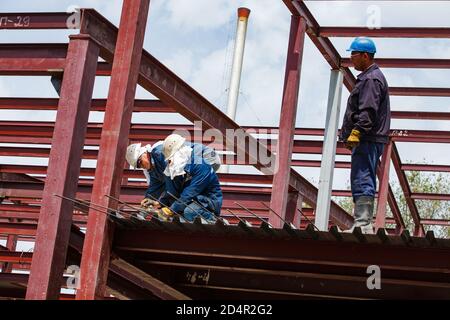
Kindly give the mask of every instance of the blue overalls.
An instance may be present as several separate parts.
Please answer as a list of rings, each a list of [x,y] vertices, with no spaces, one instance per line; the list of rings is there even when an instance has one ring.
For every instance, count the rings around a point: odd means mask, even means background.
[[[213,221],[215,215],[220,215],[222,205],[223,197],[218,177],[212,166],[206,162],[202,154],[206,148],[202,145],[196,144],[190,144],[193,149],[191,159],[185,167],[185,175],[175,177],[172,181],[169,177],[166,181],[167,191],[176,196],[179,200],[173,202],[170,208],[173,211],[183,215],[188,221],[192,221],[199,215],[205,219]]]
[[[162,153],[162,145],[155,147],[152,151],[152,158],[154,161],[154,169],[149,171],[150,177],[150,185],[145,195],[151,194],[154,198],[159,198],[160,203],[170,207],[171,210],[184,216],[188,221],[192,221],[199,215],[208,220],[214,220],[214,215],[219,216],[222,205],[223,197],[218,177],[211,164],[206,163],[202,153],[211,151],[211,149],[201,144],[191,143],[190,145],[193,149],[191,159],[184,169],[186,174],[176,177],[172,180],[163,173],[167,164]],[[169,193],[180,199],[176,201]]]
[[[171,202],[171,197],[165,192],[166,186],[166,180],[168,177],[163,173],[166,167],[166,163],[165,158],[162,152],[162,143],[152,149],[151,154],[151,158],[153,169],[147,171],[150,179],[148,189],[146,190],[145,197],[155,200],[152,198],[158,199],[159,202],[165,206],[170,206]]]

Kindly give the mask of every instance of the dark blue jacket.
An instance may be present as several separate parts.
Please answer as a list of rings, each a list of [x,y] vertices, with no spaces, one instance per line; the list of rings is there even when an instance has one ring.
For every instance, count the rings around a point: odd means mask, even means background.
[[[358,130],[362,133],[361,141],[370,141],[374,142],[387,143],[390,131],[390,123],[391,119],[390,108],[389,89],[388,84],[383,74],[377,65],[373,64],[370,68],[358,75],[356,84],[349,97],[339,139],[346,142],[353,128]]]
[[[157,146],[152,149],[151,154],[153,169],[147,171],[150,177],[150,182],[147,190],[144,197],[151,198],[155,198],[160,200],[158,201],[164,204],[164,205],[169,206],[171,202],[171,197],[165,193],[166,182],[166,178],[169,178],[163,173],[166,167],[166,163],[165,158],[162,152],[162,144]]]
[[[183,215],[186,204],[190,204],[194,200],[219,216],[222,205],[223,197],[218,177],[210,164],[206,163],[203,157],[203,152],[212,150],[201,144],[191,143],[190,145],[193,149],[191,160],[184,168],[186,175],[176,177],[172,180],[163,173],[167,164],[162,153],[162,145],[155,147],[151,153],[155,169],[147,171],[150,175],[150,183],[145,196],[151,195],[166,206],[170,206],[171,210]],[[181,200],[177,202],[168,192]]]
[[[172,211],[182,214],[187,204],[196,201],[213,213],[220,215],[222,205],[223,197],[218,177],[212,166],[204,161],[203,152],[212,150],[201,144],[191,143],[193,150],[190,160],[184,169],[187,174],[175,177],[172,181],[168,176],[166,182],[166,190],[177,197],[180,201],[174,201],[170,207]]]

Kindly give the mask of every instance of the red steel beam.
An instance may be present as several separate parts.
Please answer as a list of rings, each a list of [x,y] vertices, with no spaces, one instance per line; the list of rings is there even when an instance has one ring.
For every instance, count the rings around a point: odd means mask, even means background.
[[[0,147],[0,156],[29,157],[40,157],[45,158],[49,156],[50,148],[17,147]],[[294,144],[293,152],[297,154],[320,154],[322,149],[322,141],[310,141],[296,140]],[[425,171],[439,171],[448,172],[449,170],[448,166],[430,165],[412,165],[402,165],[402,169],[408,170]],[[425,141],[432,143],[438,143],[442,139],[436,138],[426,138],[404,137],[393,137],[392,141],[417,142]],[[294,166],[317,167],[319,163],[317,161],[309,160],[302,160],[292,159],[291,165]],[[97,159],[98,150],[83,150],[83,159]],[[224,163],[231,164],[250,165],[249,160],[241,161],[235,155],[232,160],[224,159]],[[337,154],[342,155],[350,155],[350,152],[344,148],[342,143],[338,143]],[[42,138],[27,137],[22,143],[29,143],[27,144],[43,142]],[[336,168],[348,168],[349,164],[346,162],[336,162]],[[38,174],[40,170],[34,169],[32,165],[27,173],[22,170],[18,171],[31,174],[35,173]],[[6,171],[14,172],[13,169],[19,167],[9,167],[9,165],[5,165]],[[4,141],[1,135],[0,137],[0,141]],[[10,143],[14,143],[13,139],[11,139]],[[18,137],[15,138],[17,144]],[[157,141],[148,141],[152,143]],[[99,145],[95,143],[91,145]]]
[[[65,60],[67,52],[67,44],[8,44],[6,45],[1,45],[0,56],[0,75],[48,75],[57,72],[62,72],[65,67]]]
[[[425,193],[411,193],[410,197],[414,200],[431,200],[446,201],[450,201],[450,194],[443,194]]]
[[[450,220],[438,219],[422,219],[421,222],[422,224],[429,225],[435,225],[446,226],[450,226]]]
[[[148,15],[150,0],[124,0],[114,56],[106,110],[102,133],[97,167],[102,169],[96,171],[91,201],[103,206],[113,208],[117,207],[117,203],[104,195],[120,196],[120,185],[123,171],[124,155],[131,122],[132,111],[139,72],[146,24]],[[90,208],[86,236],[83,249],[80,273],[84,276],[80,280],[80,287],[75,298],[83,300],[101,299],[105,296],[111,246],[112,242],[113,227],[109,223],[106,215],[99,215]],[[102,32],[105,30],[96,30]]]
[[[440,97],[450,97],[450,88],[437,88],[415,87],[390,87],[389,90],[389,94],[393,96],[419,96]]]
[[[385,58],[376,58],[376,62],[380,67],[387,68],[420,68],[443,69],[450,69],[450,59],[411,59],[401,58],[397,59]],[[343,58],[341,61],[341,67],[354,67],[349,58]]]
[[[0,124],[5,128],[2,134],[20,135],[23,130],[18,128],[24,128],[29,131],[37,130],[45,133],[45,136],[51,136],[50,134],[53,130],[54,123],[52,122],[9,121],[1,121]],[[173,124],[169,125],[151,124],[132,124],[131,130],[137,130],[133,135],[138,135],[140,130],[153,130],[149,132],[141,132],[143,137],[136,137],[144,139],[149,133],[153,134],[157,134],[161,137],[170,132],[177,130],[185,130],[190,131],[191,134],[194,134],[194,129],[193,125],[177,125]],[[448,139],[450,138],[448,131],[426,130],[392,129],[390,133],[391,137],[424,137]],[[295,131],[295,135],[314,136],[323,136],[323,129],[296,128]],[[259,134],[263,134],[263,132],[272,130],[272,127],[243,127],[244,129],[254,131]],[[102,123],[89,123],[87,128],[94,129],[101,129],[103,125]],[[428,115],[437,119],[440,115]],[[257,137],[261,140],[268,140],[264,137]],[[423,115],[420,112],[416,117]],[[272,139],[268,141],[275,141],[278,139]],[[97,136],[92,136],[96,138]]]
[[[38,137],[52,137],[54,126],[53,122],[8,121],[0,121],[0,137],[10,136],[19,137],[25,136]],[[164,138],[175,130],[185,130],[190,132],[191,136],[195,135],[193,125],[179,125],[141,124],[131,124],[130,135],[130,140],[149,141],[156,141]],[[390,133],[391,137],[397,141],[413,142],[425,140],[438,143],[450,140],[450,134],[448,131],[428,130],[423,130],[393,129]],[[99,139],[103,124],[101,123],[88,123],[87,139],[94,141]],[[323,129],[296,128],[295,135],[316,136],[323,137]],[[322,140],[294,140],[294,148],[300,146],[304,145],[321,147]],[[257,140],[264,141],[269,148],[275,145],[278,139],[267,139],[264,137],[256,137]],[[257,128],[251,127],[243,127],[246,129],[260,133],[271,130],[271,127],[261,127]],[[213,144],[215,147],[222,148],[222,146],[213,142],[212,138],[203,139],[199,142]],[[338,143],[338,150],[345,149],[343,145]],[[345,154],[345,150],[342,150],[338,152]]]
[[[14,208],[4,208],[6,209],[0,211],[0,219],[9,219],[13,218],[16,219],[20,219],[23,221],[37,221],[39,218],[39,211],[27,212],[17,211],[17,209],[13,207]],[[83,214],[78,214],[74,213],[73,216],[73,223],[80,225],[82,224],[86,224],[87,220],[87,215]]]
[[[68,24],[69,19],[74,14],[70,13],[63,13],[65,12],[57,13],[58,12],[52,13],[45,12],[33,13],[16,13],[10,12],[8,13],[0,13],[0,30],[3,29],[68,29],[70,25],[70,27],[75,27],[77,24]]]
[[[392,213],[394,217],[394,221],[397,226],[396,229],[396,234],[401,234],[406,227],[406,226],[397,203],[397,201],[392,190],[390,186],[389,187],[388,198],[388,202]]]
[[[15,251],[18,239],[18,236],[16,235],[8,235],[7,238],[6,246],[9,251]],[[5,261],[8,262],[4,264],[2,268],[2,272],[9,273],[11,273],[13,269],[13,263],[10,261]],[[9,219],[9,222],[14,223],[18,222],[18,220],[13,218],[14,219]]]
[[[272,183],[272,176],[267,175],[245,174],[223,174],[219,173],[220,181],[227,182],[232,182],[262,184],[268,184]],[[12,165],[11,165],[1,165],[0,168],[1,172],[5,172],[31,174],[40,174],[45,175],[47,171],[47,168],[43,166]],[[123,175],[124,177],[129,178],[143,178],[144,176],[140,170],[133,170],[125,169]],[[94,177],[95,173],[95,168],[80,168],[80,176],[87,176]]]
[[[421,223],[424,225],[429,225],[446,226],[450,226],[450,220],[440,219],[421,219]],[[386,221],[387,224],[395,224],[395,220],[392,218],[387,218]]]
[[[178,291],[131,264],[122,259],[116,259],[111,262],[110,267],[110,271],[116,273],[130,282],[153,293],[157,297],[164,300],[191,300],[188,296]]]
[[[289,41],[286,65],[283,94],[282,103],[280,114],[279,133],[277,148],[277,165],[278,170],[274,173],[273,188],[270,205],[273,210],[284,219],[286,218],[286,211],[289,197],[294,198],[289,200],[296,203],[297,201],[298,192],[289,195],[289,182],[291,170],[291,164],[298,100],[299,89],[301,74],[301,70],[304,46],[306,23],[305,19],[297,16],[292,15],[291,21]],[[284,224],[273,212],[269,218],[269,223],[276,227],[280,227]]]
[[[164,252],[174,255],[182,255],[189,259],[191,253],[210,259],[218,258],[232,259],[234,268],[255,263],[260,268],[270,265],[278,265],[284,269],[302,264],[316,264],[312,267],[318,268],[317,263],[328,264],[335,269],[345,265],[353,267],[360,267],[363,272],[367,271],[367,266],[375,262],[384,270],[395,269],[401,272],[413,271],[424,272],[424,271],[441,273],[442,279],[446,278],[446,270],[450,267],[449,248],[437,248],[429,247],[425,248],[409,246],[376,244],[369,245],[371,250],[367,250],[368,245],[347,241],[314,241],[306,239],[293,239],[289,240],[278,238],[262,239],[256,236],[246,238],[246,244],[242,246],[242,236],[220,235],[198,232],[190,234],[186,238],[186,233],[181,231],[168,232],[164,230],[127,230],[117,230],[114,245],[115,250],[119,251]],[[150,237],[153,241],[145,241]]]
[[[5,262],[12,265],[14,263],[25,264],[30,264],[32,260],[33,253],[27,252],[4,251],[3,251],[0,251],[0,262]],[[1,271],[4,272],[6,271]]]
[[[450,113],[448,112],[434,112],[412,111],[391,111],[391,118],[396,119],[403,119],[424,120],[450,120]]]
[[[6,235],[35,236],[36,234],[37,225],[35,224],[15,223],[7,222],[9,223],[0,222],[0,234]]]
[[[362,27],[335,27],[332,26],[328,27],[320,27],[320,37],[350,37],[365,36],[372,37],[395,38],[450,38],[450,28],[413,27],[385,27],[377,29]]]
[[[379,186],[377,207],[376,216],[375,227],[377,231],[380,228],[384,228],[385,224],[387,204],[389,189],[389,174],[391,161],[392,145],[393,141],[389,141],[389,143],[385,145],[384,150],[381,161],[379,181]]]
[[[17,75],[40,76],[52,75],[63,72],[65,66],[64,59],[67,48],[67,44],[59,43],[37,44],[39,43],[28,44],[19,43],[15,44],[0,44],[0,51],[4,51],[0,59],[0,75]],[[107,62],[99,62],[97,66],[96,75],[101,76],[109,76],[111,73],[111,65]]]
[[[415,226],[414,235],[419,236],[425,236],[425,231],[422,224],[420,222],[420,216],[418,210],[414,201],[411,197],[411,192],[409,184],[407,178],[405,174],[401,169],[401,160],[395,143],[392,143],[392,160],[399,182],[404,194],[405,198],[409,211],[413,219]]]
[[[36,238],[35,253],[31,268],[30,277],[27,289],[26,299],[58,299],[65,262],[70,233],[73,208],[73,203],[57,198],[55,194],[71,197],[75,196],[79,174],[86,127],[88,121],[90,101],[92,97],[96,68],[99,52],[99,46],[87,35],[70,36],[67,58],[67,64],[62,84],[61,93],[56,120],[52,146],[50,153],[47,176]]]
[[[0,109],[29,110],[57,110],[59,99],[55,98],[6,98],[0,97]],[[174,108],[166,105],[161,100],[151,100],[135,99],[133,112],[151,112],[168,113],[175,112]],[[97,111],[104,112],[106,105],[106,99],[92,99],[90,111]]]
[[[402,164],[401,166],[401,170],[406,171],[420,171],[439,172],[450,172],[450,166],[444,165],[439,165],[419,164]]]
[[[261,209],[267,210],[267,208],[261,205],[258,201],[269,201],[272,189],[266,186],[264,187],[233,186],[227,185],[222,187],[224,195],[224,206],[229,207],[238,208],[232,201],[244,201],[253,203],[257,207]],[[23,200],[27,198],[34,198],[39,199],[42,197],[43,189],[43,183],[21,182],[0,182],[0,194],[12,200],[16,198],[20,198]],[[129,185],[121,187],[121,199],[124,201],[135,204],[140,202],[146,188],[145,182],[139,185]],[[92,183],[90,184],[79,184],[77,191],[76,197],[85,200],[90,200],[90,196],[92,192]],[[345,193],[345,195],[349,195],[349,191],[335,191],[339,193]],[[101,214],[103,213],[96,212],[96,214]]]

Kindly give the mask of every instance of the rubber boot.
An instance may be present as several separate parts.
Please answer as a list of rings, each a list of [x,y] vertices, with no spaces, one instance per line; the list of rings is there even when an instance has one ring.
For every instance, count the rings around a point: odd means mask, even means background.
[[[374,197],[366,196],[361,196],[356,199],[354,210],[354,223],[351,229],[344,231],[352,233],[355,227],[360,227],[363,234],[374,234],[374,230],[372,222],[373,217],[374,203]]]

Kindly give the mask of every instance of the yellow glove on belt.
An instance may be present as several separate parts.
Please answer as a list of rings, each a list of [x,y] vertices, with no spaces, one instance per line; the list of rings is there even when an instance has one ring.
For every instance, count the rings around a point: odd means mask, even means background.
[[[355,129],[353,129],[345,144],[348,149],[351,150],[355,147],[359,145],[361,136],[361,132],[359,130]]]
[[[352,150],[353,148],[358,146],[360,141],[359,139],[361,138],[361,132],[358,131],[360,130],[354,129],[353,128],[352,132],[345,143],[345,147],[346,145],[347,149]]]

